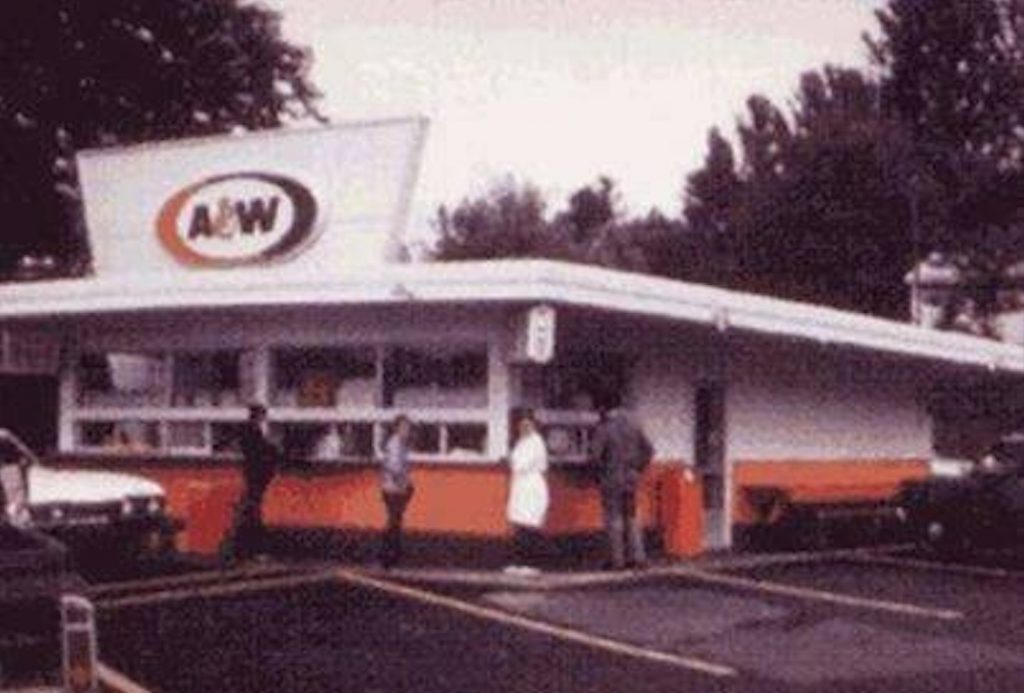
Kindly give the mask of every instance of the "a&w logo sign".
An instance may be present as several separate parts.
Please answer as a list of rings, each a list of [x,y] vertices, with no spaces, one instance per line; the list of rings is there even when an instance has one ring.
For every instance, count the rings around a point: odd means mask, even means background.
[[[309,189],[293,179],[280,175],[256,172],[241,172],[207,178],[176,192],[163,205],[157,218],[157,233],[162,244],[178,261],[189,266],[212,267],[228,267],[266,263],[286,257],[300,249],[312,238],[317,214],[316,201]]]

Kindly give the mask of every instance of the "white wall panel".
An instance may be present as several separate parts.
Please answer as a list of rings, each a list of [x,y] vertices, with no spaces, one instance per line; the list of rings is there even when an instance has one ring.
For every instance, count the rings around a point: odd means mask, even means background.
[[[732,460],[867,459],[922,457],[930,456],[932,445],[931,422],[925,408],[927,382],[912,369],[889,362],[839,352],[829,348],[762,346],[747,346],[732,356],[727,396],[729,443],[728,454]]]

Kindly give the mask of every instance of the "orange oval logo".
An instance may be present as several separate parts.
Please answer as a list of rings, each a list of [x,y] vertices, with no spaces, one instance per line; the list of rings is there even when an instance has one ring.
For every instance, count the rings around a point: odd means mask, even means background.
[[[282,175],[257,172],[241,172],[210,177],[174,193],[163,205],[157,217],[157,235],[165,249],[180,263],[198,267],[230,267],[268,263],[288,257],[312,240],[317,214],[317,204],[312,192],[298,181]]]

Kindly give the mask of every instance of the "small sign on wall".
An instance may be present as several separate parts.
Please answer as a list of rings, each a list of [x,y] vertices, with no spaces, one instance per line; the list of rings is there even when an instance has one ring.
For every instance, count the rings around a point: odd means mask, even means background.
[[[549,305],[538,305],[530,308],[517,316],[515,324],[515,340],[513,352],[511,359],[513,362],[548,363],[554,358],[556,342],[556,332],[557,316],[555,308]]]

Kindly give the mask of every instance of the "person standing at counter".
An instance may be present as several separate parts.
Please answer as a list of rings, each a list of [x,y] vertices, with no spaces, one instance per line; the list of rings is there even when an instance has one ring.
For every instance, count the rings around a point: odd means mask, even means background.
[[[619,570],[629,566],[643,567],[647,560],[642,530],[636,515],[636,493],[640,478],[653,457],[653,447],[645,434],[623,409],[617,408],[610,411],[595,431],[591,450],[592,458],[600,469],[602,506],[610,553],[609,568]],[[627,563],[625,552],[628,542],[631,558]]]
[[[411,433],[411,421],[405,415],[399,415],[394,421],[391,434],[386,442],[381,462],[381,492],[387,515],[387,520],[381,543],[380,562],[385,569],[389,569],[398,563],[402,556],[402,532],[404,513],[414,492],[410,477],[409,440]]]
[[[508,574],[535,575],[540,571],[528,564],[533,561],[539,532],[544,523],[550,500],[547,482],[545,477],[548,467],[548,456],[545,443],[531,412],[523,412],[517,423],[517,439],[509,457],[510,475],[510,484],[507,508],[507,518],[513,530],[513,544],[516,562],[505,569]]]
[[[222,552],[229,559],[252,556],[260,553],[264,545],[265,531],[262,519],[262,505],[264,495],[276,472],[282,456],[281,450],[268,437],[267,409],[261,404],[254,404],[249,407],[248,420],[239,438],[239,445],[243,459],[242,471],[243,483],[243,492],[236,509],[233,527],[227,538],[227,542]]]

